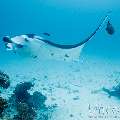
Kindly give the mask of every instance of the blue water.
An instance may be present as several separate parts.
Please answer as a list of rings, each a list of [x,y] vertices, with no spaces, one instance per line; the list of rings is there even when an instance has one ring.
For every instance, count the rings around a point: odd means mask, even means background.
[[[41,81],[46,85],[53,82],[53,83],[57,84],[55,79],[59,78],[60,74],[60,81],[63,77],[63,88],[67,81],[66,75],[70,81],[75,80],[75,83],[81,83],[83,87],[82,90],[86,89],[86,85],[92,84],[99,86],[103,86],[105,85],[112,86],[108,84],[111,84],[116,78],[119,82],[117,75],[119,76],[120,58],[120,14],[120,0],[113,1],[115,0],[99,0],[101,1],[94,0],[88,1],[90,0],[18,0],[0,0],[0,45],[0,69],[3,69],[3,71],[7,71],[14,78],[12,82],[14,81],[16,74],[20,74],[24,76],[26,75],[23,80],[28,78],[32,79],[35,75],[38,78],[43,79],[42,74],[49,75],[50,81]],[[29,33],[34,33],[40,35],[45,32],[51,33],[51,36],[46,38],[54,42],[62,44],[72,44],[77,43],[85,39],[92,32],[93,32],[105,16],[108,11],[112,11],[110,15],[110,20],[115,29],[115,34],[110,35],[105,31],[106,25],[105,23],[102,27],[89,42],[87,42],[82,51],[82,62],[78,63],[68,63],[52,61],[47,60],[43,61],[37,61],[39,60],[34,61],[27,59],[22,59],[22,57],[16,56],[12,53],[6,52],[4,45],[2,41],[2,37],[7,35],[14,36]],[[113,104],[108,99],[103,96],[105,100],[105,104],[109,101],[108,103]],[[58,100],[61,106],[65,106]],[[17,79],[15,84],[21,80]],[[64,118],[59,118],[54,120],[60,120]],[[63,92],[64,98],[66,93]],[[69,74],[73,74],[72,78]],[[96,80],[100,80],[97,84]],[[70,99],[66,97],[66,101]],[[68,120],[67,116],[64,120]],[[81,81],[76,81],[80,78]],[[41,87],[36,89],[41,90]],[[72,109],[76,112],[75,108]],[[73,66],[70,68],[69,70],[69,66]],[[80,72],[74,72],[78,70]],[[91,83],[90,80],[94,80]],[[39,79],[37,82],[40,83]],[[73,87],[69,89],[74,89]],[[59,109],[58,111],[57,115],[59,113]],[[23,70],[23,66],[25,67]],[[39,77],[40,71],[41,73]],[[58,91],[58,93],[62,91]],[[80,92],[81,94],[84,92]],[[59,82],[59,80],[56,81]]]
[[[118,1],[100,1],[98,2],[94,0],[90,1],[91,2],[80,0],[82,1],[75,0],[74,2],[73,0],[64,2],[65,1],[57,1],[51,0],[53,1],[45,0],[47,1],[35,0],[36,1],[31,0],[23,1],[24,0],[18,1],[14,0],[10,1],[5,0],[0,2],[0,13],[1,17],[0,22],[1,29],[0,32],[0,37],[3,37],[5,35],[17,35],[27,33],[33,33],[40,34],[44,32],[52,33],[51,34],[51,40],[61,43],[76,43],[82,40],[94,30],[101,20],[110,9],[112,12],[110,16],[112,23],[116,29],[116,33],[112,37],[106,34],[104,27],[101,32],[100,30],[98,33],[86,46],[87,50],[88,53],[97,55],[104,56],[116,57],[116,60],[119,56],[118,54],[119,48],[119,34],[120,30],[119,25],[119,21],[120,17],[119,12],[119,6],[120,2]]]

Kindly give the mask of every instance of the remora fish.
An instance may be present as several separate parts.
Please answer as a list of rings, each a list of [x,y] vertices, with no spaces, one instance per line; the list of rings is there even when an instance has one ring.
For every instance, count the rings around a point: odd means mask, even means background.
[[[79,60],[80,54],[82,50],[82,49],[87,42],[94,36],[101,27],[106,20],[107,20],[108,16],[107,14],[102,21],[94,31],[86,38],[80,42],[76,44],[66,45],[58,44],[51,41],[45,39],[40,36],[38,36],[34,34],[28,34],[17,36],[11,38],[7,36],[2,38],[5,44],[6,49],[9,50],[15,51],[17,53],[23,54],[24,56],[35,55],[40,56],[40,58],[54,59],[67,61],[72,60]]]

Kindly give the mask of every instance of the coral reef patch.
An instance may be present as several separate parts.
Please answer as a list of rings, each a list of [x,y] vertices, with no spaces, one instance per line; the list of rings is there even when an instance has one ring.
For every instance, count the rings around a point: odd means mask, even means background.
[[[16,103],[23,102],[27,103],[28,99],[31,97],[27,90],[28,90],[32,87],[35,86],[30,82],[26,82],[18,84],[13,92],[13,94],[14,92],[13,97],[15,97]]]
[[[35,85],[30,82],[24,82],[22,83],[17,84],[14,90],[12,95],[11,96],[7,102],[4,98],[0,98],[0,110],[1,116],[3,112],[3,117],[2,115],[1,120],[49,120],[51,116],[51,114],[54,110],[56,106],[46,106],[45,102],[47,99],[46,95],[45,97],[41,92],[35,91],[32,96],[28,91],[29,90]]]
[[[1,71],[0,72],[0,87],[5,88],[3,89],[7,89],[10,85],[10,80],[9,76],[5,73]]]
[[[18,103],[16,107],[17,109],[18,114],[14,116],[13,120],[34,120],[34,119],[36,115],[36,113],[34,109],[30,107],[29,106],[27,103]]]
[[[6,109],[8,105],[7,100],[6,100],[1,97],[0,98],[0,117],[2,117],[2,114],[5,109],[5,107]]]

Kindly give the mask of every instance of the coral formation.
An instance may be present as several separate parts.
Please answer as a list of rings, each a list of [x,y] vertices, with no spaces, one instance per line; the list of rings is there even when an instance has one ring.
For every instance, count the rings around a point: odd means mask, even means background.
[[[27,90],[29,90],[32,86],[33,88],[33,84],[30,82],[23,82],[25,83],[18,84],[15,89],[13,93],[14,93],[14,98],[15,96],[16,103],[23,102],[27,103],[28,99],[31,97]]]
[[[53,111],[56,106],[47,106],[46,107],[45,102],[47,99],[48,98],[41,93],[37,91],[32,94],[34,95],[30,95],[28,91],[29,89],[30,91],[30,88],[34,86],[31,82],[26,82],[22,83],[16,85],[18,86],[16,86],[14,92],[13,90],[13,94],[9,99],[7,104],[7,101],[1,98],[0,99],[0,110],[1,114],[2,112],[4,113],[1,119],[2,120],[8,119],[8,118],[12,120],[46,120],[50,119],[51,116]],[[7,109],[5,109],[7,107],[5,106],[8,106]],[[5,110],[4,112],[4,108]]]
[[[0,72],[0,86],[3,88],[7,89],[10,85],[10,80],[9,76],[5,73],[1,71]]]
[[[35,107],[33,108],[40,109],[45,108],[45,102],[47,99],[48,98],[39,92],[37,90],[36,93],[35,91],[31,97],[28,102],[29,102],[30,106]]]
[[[14,116],[14,118],[12,119],[17,120],[34,120],[34,119],[36,115],[36,113],[33,108],[29,107],[29,105],[25,103],[21,103],[17,104],[17,110],[18,114]]]
[[[47,97],[43,95],[39,92],[37,91],[32,94],[34,95],[30,95],[27,90],[28,90],[32,87],[35,86],[30,82],[23,82],[25,83],[18,84],[15,89],[13,93],[15,94],[12,96],[14,100],[15,98],[16,109],[18,113],[18,114],[14,116],[14,120],[34,120],[34,119],[36,116],[35,108],[37,110],[47,110],[47,107],[45,106],[45,102],[47,98]],[[41,117],[42,116],[44,118],[47,116],[42,113]]]
[[[1,97],[0,98],[0,117],[1,117],[4,110],[8,105],[7,101]]]

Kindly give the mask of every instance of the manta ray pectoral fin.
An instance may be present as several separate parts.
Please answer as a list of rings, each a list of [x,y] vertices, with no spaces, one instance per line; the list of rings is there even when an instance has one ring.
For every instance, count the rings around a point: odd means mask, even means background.
[[[80,46],[75,48],[72,48],[70,53],[71,57],[71,59],[75,61],[79,61],[79,60],[81,56],[82,51],[85,45],[86,44],[84,44]]]
[[[79,46],[79,47],[68,49],[63,49],[55,47],[43,42],[39,48],[39,50],[36,50],[37,55],[38,55],[44,59],[51,59],[63,61],[79,61],[80,55],[82,50],[84,46],[84,45]]]

